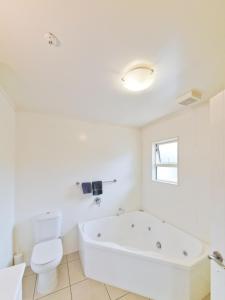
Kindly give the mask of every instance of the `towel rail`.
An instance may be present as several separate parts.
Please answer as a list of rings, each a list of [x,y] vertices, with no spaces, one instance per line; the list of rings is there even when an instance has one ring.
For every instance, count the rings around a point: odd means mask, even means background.
[[[117,181],[117,179],[112,179],[114,180],[102,181],[102,183],[116,183]],[[76,182],[76,184],[78,187],[81,183],[80,182]]]

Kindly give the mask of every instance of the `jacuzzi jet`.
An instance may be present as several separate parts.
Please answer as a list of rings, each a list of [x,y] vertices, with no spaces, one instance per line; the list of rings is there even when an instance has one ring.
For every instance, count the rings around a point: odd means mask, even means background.
[[[151,227],[148,227],[148,231],[151,231]]]
[[[101,237],[101,233],[98,233],[97,236],[98,238]]]
[[[184,256],[188,256],[187,250],[186,252],[184,249],[183,254]]]
[[[131,224],[131,227],[134,228],[136,226],[133,224]]]
[[[161,243],[159,241],[156,243],[156,247],[159,249],[163,248],[162,247]]]

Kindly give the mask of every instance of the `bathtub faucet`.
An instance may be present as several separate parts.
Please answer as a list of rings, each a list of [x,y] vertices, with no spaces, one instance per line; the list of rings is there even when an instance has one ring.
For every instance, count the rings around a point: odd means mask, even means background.
[[[121,208],[119,208],[117,214],[115,215],[119,216],[120,216],[120,215],[125,213],[125,209]]]
[[[100,197],[97,197],[94,199],[94,203],[98,206],[100,206],[102,201]]]

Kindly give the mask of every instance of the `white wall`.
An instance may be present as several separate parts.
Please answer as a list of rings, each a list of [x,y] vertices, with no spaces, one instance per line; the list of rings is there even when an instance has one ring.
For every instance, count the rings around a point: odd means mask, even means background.
[[[209,103],[205,103],[195,108],[187,108],[184,112],[172,115],[149,125],[142,130],[143,158],[143,193],[142,208],[160,217],[182,229],[204,240],[209,241],[210,213],[211,209],[209,181],[210,181],[210,135],[209,112]],[[152,164],[152,142],[168,139],[175,137],[179,138],[179,186],[152,182],[151,176]]]
[[[15,117],[13,108],[7,101],[4,94],[0,90],[0,158],[0,268],[10,265],[12,263],[13,249],[13,237],[14,215],[14,133]]]
[[[225,257],[225,185],[225,90],[211,99],[210,104],[210,112],[211,134],[211,141],[213,146],[211,150],[212,159],[211,161],[212,171],[211,184],[212,188],[211,193],[211,198],[213,199],[212,222],[211,239],[212,243],[210,252],[217,251],[224,257]],[[211,262],[211,299],[217,300],[221,300],[221,295],[225,296],[225,271],[219,266],[215,263]]]
[[[64,217],[63,223],[64,247],[66,254],[77,249],[76,232],[75,227],[77,222],[104,216],[115,214],[118,208],[122,207],[128,210],[138,209],[140,204],[140,134],[138,130],[97,123],[88,123],[51,116],[29,113],[17,113],[16,128],[16,231],[16,249],[23,252],[29,257],[32,246],[32,216],[50,210],[61,210]],[[110,180],[116,178],[118,183],[104,185],[103,203],[99,208],[93,204],[93,196],[84,197],[75,184],[77,181],[102,180]]]

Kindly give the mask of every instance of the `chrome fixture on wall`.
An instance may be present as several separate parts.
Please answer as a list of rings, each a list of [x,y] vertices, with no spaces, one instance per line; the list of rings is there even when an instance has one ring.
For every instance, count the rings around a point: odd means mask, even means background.
[[[102,200],[100,197],[96,197],[94,200],[94,203],[98,206],[100,207]]]
[[[125,213],[125,209],[121,208],[119,208],[117,214],[115,215],[119,216],[120,216],[120,215]]]
[[[109,183],[116,183],[117,181],[117,179],[112,179],[114,180],[103,181],[101,182],[105,184],[106,182],[106,184]],[[82,184],[80,182],[76,182],[76,185],[79,186]]]
[[[224,269],[225,269],[225,266],[223,257],[220,252],[216,251],[214,251],[213,254],[212,254],[207,257],[211,260],[212,260]]]

